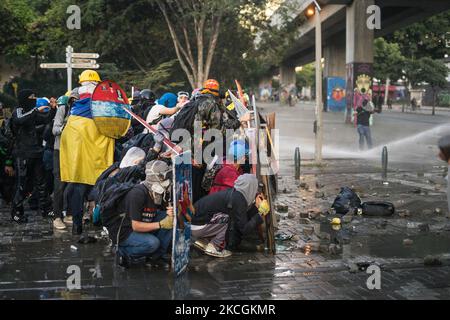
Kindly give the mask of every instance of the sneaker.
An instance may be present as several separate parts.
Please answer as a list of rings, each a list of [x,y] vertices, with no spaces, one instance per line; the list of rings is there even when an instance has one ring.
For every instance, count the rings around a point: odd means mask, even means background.
[[[68,216],[64,217],[64,223],[70,225],[74,224],[73,223],[73,219],[72,216]]]
[[[27,217],[23,215],[18,215],[16,214],[12,216],[12,220],[17,223],[20,224],[25,223],[29,222],[28,221]]]
[[[62,230],[66,229],[66,225],[64,223],[61,218],[58,218],[53,221],[53,226],[55,229]]]
[[[218,251],[216,247],[211,243],[209,243],[206,248],[205,250],[205,254],[215,257],[221,258],[225,258],[231,256],[232,254],[230,251],[226,250]]]
[[[198,249],[204,252],[205,251],[207,247],[209,242],[207,240],[203,239],[199,239],[194,242],[194,246]]]

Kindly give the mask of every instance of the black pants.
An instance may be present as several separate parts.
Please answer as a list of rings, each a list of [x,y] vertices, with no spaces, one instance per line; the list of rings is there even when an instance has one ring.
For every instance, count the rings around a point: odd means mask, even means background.
[[[68,208],[68,212],[72,214],[73,218],[73,222],[74,226],[82,226],[82,220],[84,208],[84,203],[90,190],[91,186],[86,184],[74,183],[68,183],[66,187],[64,192],[66,196]]]
[[[38,195],[39,202],[38,207],[41,213],[46,213],[51,209],[47,207],[49,202],[45,190],[45,181],[42,157],[38,158],[16,158],[16,180],[14,197],[12,203],[12,215],[23,215],[24,211],[23,207],[23,203],[26,198],[26,196],[32,192],[34,187]]]
[[[15,182],[14,177],[10,177],[5,174],[4,169],[4,165],[1,164],[1,161],[0,163],[0,198],[2,198],[6,203],[10,204],[13,198],[14,194],[14,188]]]
[[[53,157],[53,168],[54,182],[53,205],[53,210],[55,218],[63,218],[63,212],[65,208],[64,203],[64,191],[66,187],[66,183],[61,181],[60,172],[60,165],[59,158],[60,150],[54,150]]]

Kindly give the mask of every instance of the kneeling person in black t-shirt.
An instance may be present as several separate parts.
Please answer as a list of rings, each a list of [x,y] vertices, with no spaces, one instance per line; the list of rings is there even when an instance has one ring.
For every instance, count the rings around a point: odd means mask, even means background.
[[[153,262],[161,258],[166,259],[165,255],[172,241],[173,215],[173,208],[169,206],[166,211],[163,211],[164,196],[171,184],[171,171],[167,164],[158,160],[147,163],[145,172],[146,174],[146,180],[132,188],[119,203],[117,207],[117,213],[126,213],[123,217],[118,216],[114,221],[106,224],[110,237],[115,245],[118,242],[118,254],[128,261],[150,256]]]

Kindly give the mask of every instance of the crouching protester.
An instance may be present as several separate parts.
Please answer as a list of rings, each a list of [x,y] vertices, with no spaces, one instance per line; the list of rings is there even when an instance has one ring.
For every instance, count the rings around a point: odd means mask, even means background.
[[[167,204],[167,198],[170,194],[171,180],[172,176],[170,167],[163,161],[156,160],[147,163],[145,171],[146,177],[142,183],[132,186],[122,199],[115,205],[111,206],[111,210],[102,210],[101,215],[102,222],[109,232],[109,236],[115,246],[119,264],[124,267],[128,267],[132,264],[143,262],[147,262],[168,267],[169,261],[167,252],[172,240],[173,216],[173,208]]]
[[[201,199],[194,204],[195,212],[192,221],[192,234],[195,246],[204,251],[207,255],[224,258],[231,255],[230,250],[235,250],[239,244],[243,235],[248,234],[256,229],[256,226],[263,223],[263,218],[268,212],[265,207],[262,195],[258,194],[258,181],[255,175],[251,174],[245,174],[238,177],[233,188],[217,192],[209,195]],[[248,213],[256,212],[252,215]]]

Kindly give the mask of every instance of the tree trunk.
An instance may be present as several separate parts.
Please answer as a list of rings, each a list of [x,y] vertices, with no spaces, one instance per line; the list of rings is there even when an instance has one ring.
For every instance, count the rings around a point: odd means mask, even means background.
[[[384,106],[385,105],[387,105],[389,94],[390,79],[388,76],[386,79],[385,92]]]
[[[432,87],[432,93],[433,91],[432,100],[432,115],[435,115],[435,105],[436,95],[436,91],[434,87]]]

